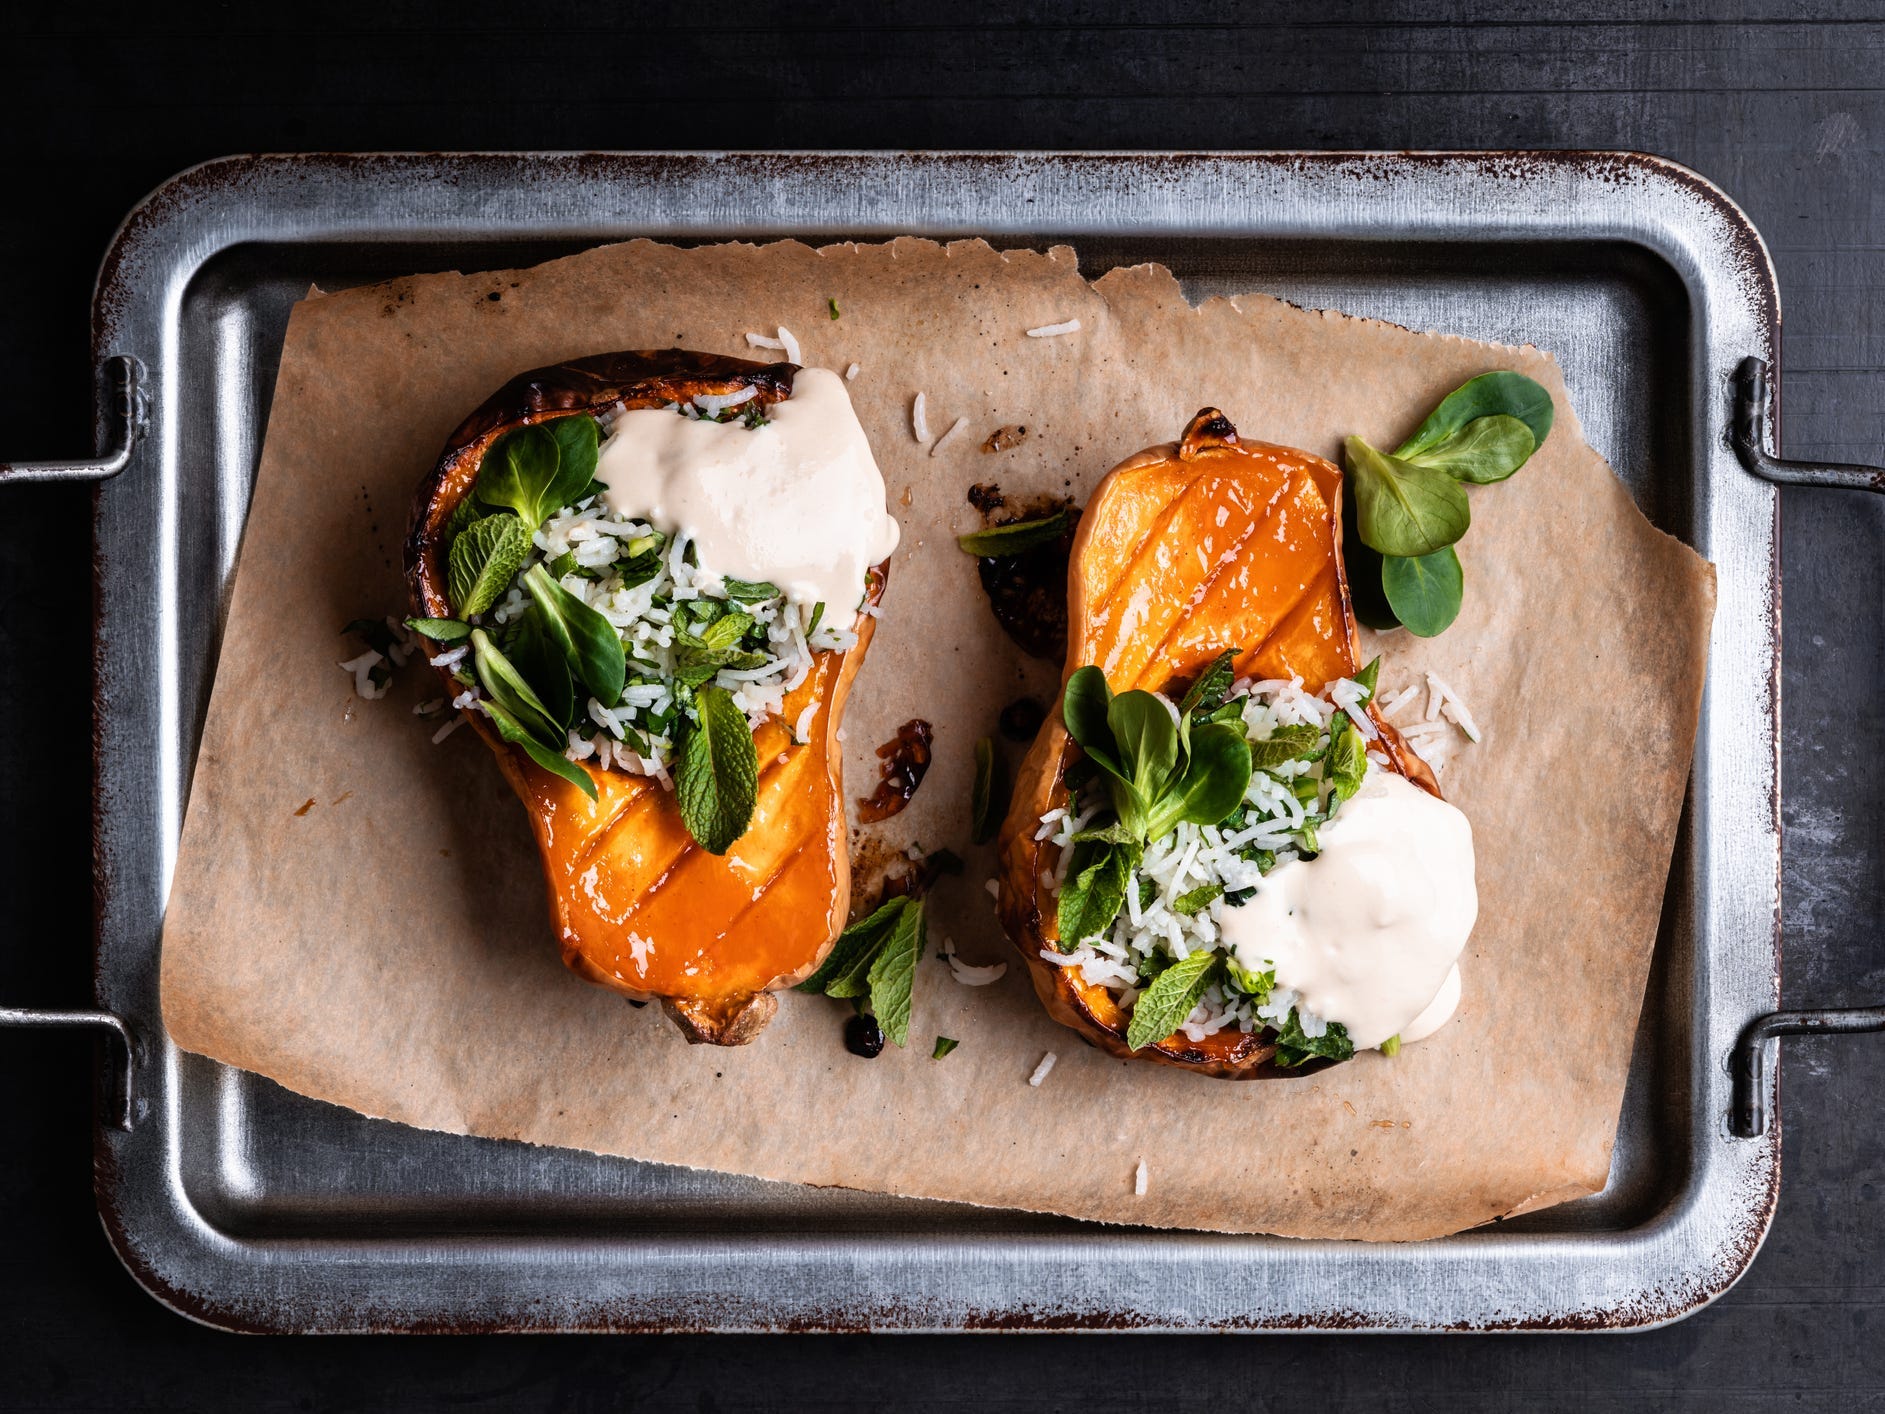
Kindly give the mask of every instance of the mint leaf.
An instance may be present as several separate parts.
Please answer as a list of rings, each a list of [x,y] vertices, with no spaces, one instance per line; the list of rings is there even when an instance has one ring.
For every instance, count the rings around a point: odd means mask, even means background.
[[[1378,677],[1382,658],[1378,655],[1350,679],[1367,690],[1368,695],[1364,702],[1373,701],[1377,693]]]
[[[470,625],[457,619],[423,618],[408,617],[404,621],[405,626],[411,631],[436,642],[451,644],[461,642],[470,636]]]
[[[747,719],[726,690],[716,687],[702,687],[694,697],[699,720],[683,733],[676,786],[682,820],[697,842],[709,852],[721,856],[747,830],[755,806],[758,769],[756,751]]]
[[[1091,826],[1077,832],[1069,838],[1074,843],[1096,842],[1114,844],[1130,844],[1136,842],[1136,837],[1117,820],[1102,826]]]
[[[757,603],[782,596],[778,587],[770,582],[752,582],[726,576],[724,583],[727,599],[741,603]]]
[[[1274,1060],[1280,1067],[1296,1067],[1317,1056],[1341,1061],[1353,1058],[1354,1048],[1344,1026],[1339,1023],[1330,1023],[1321,1037],[1309,1037],[1302,1029],[1297,1009],[1293,1008],[1277,1029],[1277,1052]]]
[[[1317,753],[1317,747],[1321,733],[1316,727],[1305,725],[1288,725],[1275,728],[1268,739],[1248,742],[1253,768],[1271,770],[1297,760],[1313,760]]]
[[[1275,985],[1275,973],[1273,968],[1260,973],[1254,973],[1242,967],[1234,958],[1225,957],[1225,968],[1228,985],[1236,991],[1254,998],[1260,1003],[1266,1000]],[[1254,889],[1246,892],[1254,893]]]
[[[925,909],[921,899],[910,899],[868,971],[869,1007],[886,1037],[900,1047],[907,1046],[916,965],[925,947]]]
[[[1174,899],[1171,906],[1174,911],[1186,916],[1194,916],[1225,892],[1221,883],[1209,883],[1187,892]]]
[[[1143,854],[1142,846],[1131,844],[1077,845],[1057,902],[1058,946],[1061,952],[1072,952],[1090,937],[1107,935],[1126,902],[1126,894]]]
[[[860,978],[866,975],[880,948],[889,936],[902,912],[910,901],[906,895],[888,900],[869,915],[848,926],[842,933],[825,960],[813,974],[795,987],[796,991],[842,997],[863,994],[862,986],[853,991],[832,991],[831,987],[854,973]]]
[[[1072,511],[1063,509],[1047,517],[1013,522],[958,536],[957,541],[959,548],[969,554],[985,558],[998,558],[1014,556],[1058,540],[1066,533],[1072,521]]]
[[[1227,649],[1202,671],[1181,700],[1179,707],[1181,717],[1195,714],[1202,719],[1222,707],[1235,679],[1234,661],[1242,649],[1233,647]]]
[[[503,512],[474,521],[453,540],[448,557],[448,596],[461,619],[484,613],[497,601],[527,559],[531,545],[532,530],[514,515]]]
[[[931,1059],[938,1060],[945,1057],[959,1046],[960,1042],[956,1039],[938,1035],[935,1041]]]
[[[1343,713],[1335,727],[1325,768],[1334,795],[1338,801],[1346,801],[1358,790],[1368,767],[1365,740],[1354,722]]]
[[[743,612],[722,612],[698,635],[706,645],[716,650],[727,650],[737,648],[743,639],[756,622],[752,616]]]
[[[1156,977],[1136,1001],[1128,1028],[1127,1045],[1135,1050],[1152,1045],[1173,1034],[1194,1009],[1209,984],[1217,958],[1214,952],[1200,951],[1174,962]]]

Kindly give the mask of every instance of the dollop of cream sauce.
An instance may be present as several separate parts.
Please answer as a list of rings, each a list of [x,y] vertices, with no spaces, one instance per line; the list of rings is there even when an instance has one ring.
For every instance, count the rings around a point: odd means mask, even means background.
[[[1360,788],[1318,832],[1321,851],[1313,860],[1294,859],[1275,866],[1244,906],[1223,910],[1223,942],[1245,969],[1260,972],[1274,967],[1276,984],[1298,992],[1298,1008],[1344,1026],[1357,1050],[1376,1047],[1396,1034],[1409,1041],[1432,1033],[1451,1015],[1459,996],[1458,958],[1477,918],[1472,829],[1464,814],[1391,771],[1371,768]]]
[[[854,609],[865,596],[867,569],[886,558],[898,545],[899,525],[887,511],[884,480],[841,378],[830,370],[807,368],[796,373],[791,397],[766,409],[767,423],[749,429],[737,418],[725,423],[697,420],[663,409],[636,409],[618,415],[602,445],[596,474],[609,510],[693,539],[698,566],[723,576],[773,583],[794,600],[825,603],[835,613]]]

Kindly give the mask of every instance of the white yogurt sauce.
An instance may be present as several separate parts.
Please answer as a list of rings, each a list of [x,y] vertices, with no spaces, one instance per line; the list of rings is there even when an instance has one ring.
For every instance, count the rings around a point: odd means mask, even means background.
[[[725,576],[772,583],[802,603],[823,602],[836,612],[855,608],[865,595],[867,569],[896,549],[900,527],[886,511],[885,485],[840,376],[827,370],[806,368],[795,374],[792,397],[766,409],[767,423],[751,430],[738,421],[695,420],[664,409],[634,409],[618,416],[601,448],[596,477],[605,487],[602,499],[611,511],[693,539],[700,567]]]
[[[1471,827],[1462,812],[1388,770],[1373,769],[1357,792],[1318,833],[1322,852],[1312,860],[1292,859],[1275,867],[1244,906],[1223,910],[1223,942],[1244,968],[1259,972],[1274,966],[1276,985],[1297,991],[1300,1009],[1344,1025],[1357,1050],[1376,1047],[1397,1034],[1409,1041],[1439,1028],[1458,1002],[1456,961],[1477,918]]]

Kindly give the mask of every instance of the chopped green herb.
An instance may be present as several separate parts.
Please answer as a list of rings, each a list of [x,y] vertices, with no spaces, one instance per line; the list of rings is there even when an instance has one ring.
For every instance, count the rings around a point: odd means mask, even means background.
[[[1400,1034],[1395,1034],[1382,1043],[1379,1048],[1382,1055],[1389,1057],[1397,1056],[1402,1046]]]
[[[781,589],[769,582],[753,582],[727,577],[724,581],[727,599],[740,603],[757,603],[781,597]]]
[[[1174,912],[1187,916],[1194,916],[1208,906],[1211,902],[1224,894],[1225,890],[1222,884],[1213,882],[1188,891],[1174,899],[1171,906]]]
[[[1303,1032],[1296,1008],[1292,1009],[1277,1030],[1277,1050],[1275,1061],[1280,1067],[1295,1067],[1317,1057],[1342,1061],[1353,1057],[1354,1047],[1344,1026],[1339,1023],[1329,1023],[1323,1035],[1312,1038]]]
[[[1227,980],[1230,987],[1242,994],[1252,997],[1260,1003],[1268,998],[1275,985],[1275,973],[1273,968],[1260,973],[1254,973],[1242,967],[1234,958],[1226,957],[1224,961]]]
[[[1319,753],[1320,729],[1299,723],[1275,727],[1267,739],[1248,743],[1254,769],[1272,770],[1295,761],[1316,759]]]
[[[1180,718],[1196,714],[1202,720],[1226,705],[1226,699],[1235,680],[1234,661],[1242,650],[1234,647],[1225,650],[1204,669],[1194,681],[1179,705]]]
[[[409,617],[403,621],[409,630],[433,641],[448,644],[459,643],[468,638],[471,632],[470,624],[454,619],[420,618]]]
[[[829,319],[836,320],[840,317],[840,310],[835,298],[828,298]]]
[[[1346,801],[1358,790],[1368,767],[1366,742],[1356,724],[1343,713],[1334,725],[1325,770],[1334,797],[1339,801]]]
[[[1090,937],[1107,935],[1125,903],[1126,891],[1143,855],[1143,848],[1135,842],[1126,844],[1084,844],[1075,846],[1068,872],[1057,900],[1058,947],[1061,952],[1072,952]]]
[[[940,1035],[936,1038],[932,1054],[932,1059],[938,1060],[945,1057],[959,1046],[960,1042],[956,1039]]]

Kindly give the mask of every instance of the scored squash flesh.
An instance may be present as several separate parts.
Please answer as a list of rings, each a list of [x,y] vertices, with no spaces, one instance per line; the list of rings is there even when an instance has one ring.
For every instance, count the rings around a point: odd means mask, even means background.
[[[1312,694],[1362,668],[1341,553],[1342,471],[1319,456],[1285,447],[1242,441],[1222,413],[1207,407],[1193,418],[1178,443],[1149,448],[1116,467],[1100,484],[1081,516],[1068,571],[1068,651],[1062,681],[1086,664],[1100,667],[1114,693],[1136,688],[1177,693],[1227,648],[1239,648],[1234,667],[1239,678],[1299,678]],[[1125,1043],[1129,1019],[1109,991],[1040,955],[1057,941],[1056,897],[1042,880],[1053,879],[1059,847],[1035,837],[1041,815],[1067,803],[1066,768],[1081,756],[1055,706],[1018,771],[1012,803],[1000,833],[1000,914],[1044,1006],[1054,1018],[1108,1052],[1235,1078],[1300,1075],[1320,1066],[1277,1067],[1273,1032],[1224,1030],[1193,1043],[1181,1032],[1136,1052]],[[1369,704],[1390,767],[1438,797],[1432,773]]]
[[[656,779],[575,763],[596,783],[596,801],[501,739],[487,717],[474,709],[467,714],[530,816],[564,962],[581,977],[639,1000],[660,999],[690,1040],[741,1045],[759,1033],[777,1010],[773,992],[805,978],[822,960],[846,922],[851,889],[838,732],[847,694],[867,650],[876,619],[862,615],[852,649],[818,653],[805,680],[754,736],[760,776],[751,824],[724,856],[701,849],[683,824],[673,793]],[[415,614],[450,618],[445,527],[474,482],[486,451],[508,431],[558,417],[653,407],[752,388],[761,407],[789,398],[797,368],[672,350],[602,355],[528,373],[505,386],[459,428],[418,494],[405,558]],[[805,745],[794,745],[788,729],[813,702],[817,704]],[[882,596],[887,561],[868,575],[870,603]],[[462,689],[441,669],[454,696]]]

